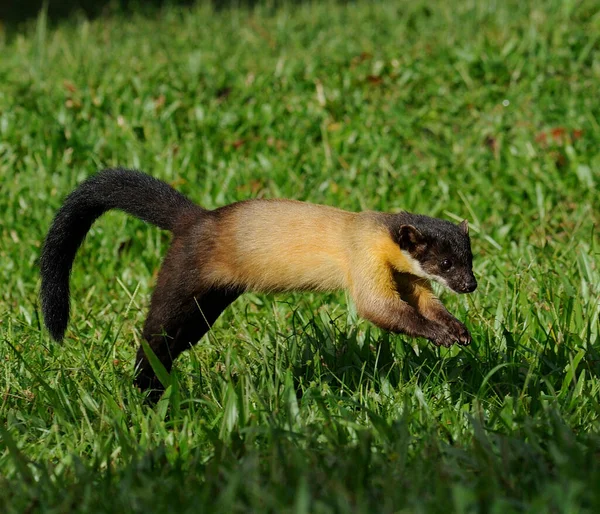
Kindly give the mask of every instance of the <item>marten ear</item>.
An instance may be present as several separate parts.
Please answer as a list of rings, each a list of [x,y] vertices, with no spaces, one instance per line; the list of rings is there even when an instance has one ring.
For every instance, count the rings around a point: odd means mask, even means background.
[[[398,242],[401,249],[406,250],[410,252],[414,252],[417,247],[426,245],[426,239],[418,229],[411,225],[402,225],[399,230],[398,238]]]
[[[465,218],[459,225],[459,227],[464,234],[468,236],[469,232],[468,222]]]

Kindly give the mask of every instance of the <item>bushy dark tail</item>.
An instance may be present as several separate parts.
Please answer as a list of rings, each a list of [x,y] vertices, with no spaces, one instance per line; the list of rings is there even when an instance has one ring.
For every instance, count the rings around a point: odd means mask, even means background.
[[[105,212],[112,209],[119,209],[166,230],[173,231],[182,215],[204,212],[201,208],[166,183],[138,171],[123,169],[107,169],[89,178],[79,185],[67,198],[55,217],[44,242],[40,261],[41,273],[41,296],[42,308],[45,324],[55,340],[62,340],[68,323],[70,302],[69,279],[72,264],[78,249],[94,221]]]

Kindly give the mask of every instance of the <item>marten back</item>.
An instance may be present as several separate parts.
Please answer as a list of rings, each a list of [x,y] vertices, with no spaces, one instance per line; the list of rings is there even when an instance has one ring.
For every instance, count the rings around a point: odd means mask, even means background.
[[[218,284],[234,283],[255,291],[279,291],[293,289],[333,290],[345,287],[349,271],[348,252],[349,239],[357,214],[330,207],[290,200],[251,200],[234,204],[215,211],[217,219],[213,252],[209,263],[200,263]]]

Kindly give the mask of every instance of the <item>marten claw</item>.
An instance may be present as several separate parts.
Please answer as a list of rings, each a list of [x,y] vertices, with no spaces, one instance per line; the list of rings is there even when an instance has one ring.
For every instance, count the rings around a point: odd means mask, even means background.
[[[466,346],[472,343],[472,337],[468,330],[462,323],[457,320],[452,320],[445,328],[447,329],[442,333],[436,335],[436,336],[430,339],[435,346],[451,347],[453,344],[457,343],[462,346]]]
[[[450,329],[455,341],[462,346],[466,346],[472,343],[472,339],[471,335],[465,325],[457,320],[453,322],[453,323]]]
[[[467,330],[466,336],[465,336],[458,340],[458,343],[463,346],[467,346],[471,344],[472,340],[470,333],[469,334]]]
[[[435,336],[429,339],[436,347],[442,346],[447,348],[452,346],[455,343],[456,339],[449,331],[444,331],[440,333],[435,335]]]

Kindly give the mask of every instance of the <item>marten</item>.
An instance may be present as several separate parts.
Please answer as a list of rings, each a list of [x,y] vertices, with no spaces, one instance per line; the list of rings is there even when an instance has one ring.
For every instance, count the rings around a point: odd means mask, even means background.
[[[471,336],[465,325],[449,313],[434,293],[429,282],[434,279],[458,293],[470,293],[476,289],[477,283],[472,270],[472,253],[466,220],[457,225],[447,221],[412,213],[350,212],[332,207],[284,199],[250,199],[212,210],[200,207],[166,183],[139,171],[119,168],[104,170],[82,182],[66,199],[54,219],[44,242],[40,260],[41,276],[41,303],[45,323],[54,340],[62,340],[67,326],[70,306],[69,275],[76,253],[94,221],[109,209],[118,209],[173,233],[172,242],[160,269],[142,334],[166,370],[170,372],[174,360],[203,337],[227,306],[245,292],[318,291],[347,290],[354,301],[359,315],[388,331],[429,339],[435,345],[470,344]],[[137,352],[135,384],[143,391],[150,390],[161,392],[162,388],[142,347]]]

